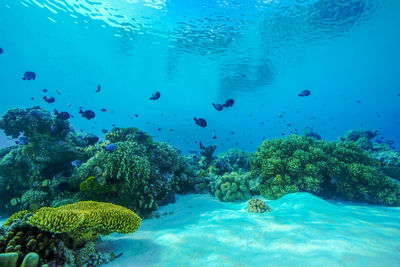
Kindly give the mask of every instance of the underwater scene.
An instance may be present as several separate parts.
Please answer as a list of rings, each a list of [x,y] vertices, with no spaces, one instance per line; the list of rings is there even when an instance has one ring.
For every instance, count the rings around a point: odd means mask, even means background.
[[[88,0],[0,0],[0,267],[118,267],[205,266],[210,267],[309,266],[400,266],[400,0]]]

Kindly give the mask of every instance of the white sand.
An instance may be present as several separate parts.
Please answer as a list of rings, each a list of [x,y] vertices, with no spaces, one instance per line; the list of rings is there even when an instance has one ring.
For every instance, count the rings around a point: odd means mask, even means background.
[[[173,211],[172,215],[143,221],[139,231],[130,235],[119,235],[115,234],[105,237],[105,244],[124,254],[107,266],[225,266],[379,266],[400,266],[400,208],[389,208],[373,206],[365,206],[348,203],[327,202],[308,193],[297,193],[288,195],[278,200],[266,202],[274,209],[271,213],[253,214],[246,211],[247,203],[221,203],[209,195],[192,195],[178,196],[176,203],[160,208],[160,213]]]

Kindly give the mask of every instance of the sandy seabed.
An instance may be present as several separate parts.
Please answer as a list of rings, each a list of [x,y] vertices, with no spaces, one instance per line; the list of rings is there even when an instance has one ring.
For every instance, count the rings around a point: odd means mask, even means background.
[[[127,235],[113,234],[103,238],[103,246],[110,247],[124,254],[106,266],[172,266],[308,266],[400,266],[400,208],[392,208],[357,204],[353,203],[326,201],[307,193],[288,194],[279,200],[267,201],[273,212],[260,214],[248,213],[246,209],[248,203],[222,203],[210,195],[189,195],[177,196],[176,203],[161,207],[158,212],[171,214],[143,221],[139,230],[133,234]]]

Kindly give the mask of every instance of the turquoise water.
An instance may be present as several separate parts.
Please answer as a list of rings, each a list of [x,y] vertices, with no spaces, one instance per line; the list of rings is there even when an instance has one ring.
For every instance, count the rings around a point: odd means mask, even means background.
[[[280,136],[296,129],[300,132],[307,126],[312,127],[325,139],[334,140],[349,129],[366,128],[378,128],[385,138],[399,142],[398,128],[399,120],[398,98],[400,79],[398,73],[400,58],[399,17],[396,12],[400,9],[398,1],[249,1],[110,1],[102,2],[80,1],[5,1],[1,3],[0,41],[4,52],[1,56],[2,69],[0,73],[2,96],[1,113],[13,107],[27,107],[38,105],[51,110],[55,108],[77,114],[80,106],[97,111],[96,120],[89,121],[76,115],[71,121],[75,127],[100,135],[103,128],[110,129],[112,124],[123,127],[133,125],[154,135],[157,139],[170,142],[184,151],[198,149],[195,141],[202,140],[204,144],[212,143],[213,128],[218,136],[218,151],[224,151],[232,147],[254,150],[263,139]],[[232,110],[218,112],[211,107],[211,102],[222,102],[229,98],[237,100]],[[33,82],[23,82],[20,77],[27,70],[35,71],[38,78]],[[42,99],[42,88],[48,88],[49,95],[57,97],[55,104],[46,104]],[[193,116],[206,118],[209,126],[203,130],[193,123]],[[159,90],[163,96],[156,102],[147,101],[154,90]],[[304,100],[296,95],[305,88],[313,94]],[[98,112],[103,107],[112,110],[112,114]],[[100,94],[94,94],[97,84],[103,86]],[[54,93],[56,88],[62,95]],[[130,119],[136,113],[139,117]]]
[[[166,266],[400,266],[399,248],[400,162],[400,0],[174,0],[118,0],[100,1],[76,0],[0,0],[0,267],[17,267],[30,255],[39,259],[35,266]],[[15,257],[16,265],[5,264],[7,258]],[[219,111],[213,104],[224,104]],[[157,91],[161,97],[152,100]],[[230,108],[227,100],[235,100]]]

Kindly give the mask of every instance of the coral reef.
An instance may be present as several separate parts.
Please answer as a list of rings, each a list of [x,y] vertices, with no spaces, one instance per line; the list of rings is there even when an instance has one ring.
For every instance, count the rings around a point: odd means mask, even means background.
[[[87,155],[85,151],[86,144],[80,135],[75,132],[71,129],[68,121],[59,119],[48,112],[37,107],[25,109],[13,109],[4,114],[0,122],[0,127],[9,137],[16,138],[22,134],[27,140],[22,144],[1,150],[0,167],[0,201],[6,203],[10,203],[5,207],[11,209],[19,208],[20,203],[25,204],[18,201],[10,201],[14,199],[21,199],[24,192],[34,187],[43,191],[53,192],[49,187],[51,180],[57,179],[62,176],[70,176],[73,168],[70,161],[78,159],[83,160],[87,159]]]
[[[203,156],[202,161],[203,161],[202,165],[206,168],[210,165],[213,159],[214,159],[213,154],[215,151],[217,147],[216,145],[210,145],[206,147],[202,147],[200,153]]]
[[[6,224],[9,227],[0,227],[0,266],[10,266],[1,264],[6,260],[9,261],[10,259],[14,261],[12,266],[25,266],[27,267],[46,264],[49,266],[98,266],[102,263],[107,263],[117,257],[114,253],[108,251],[98,252],[94,242],[89,240],[88,230],[93,232],[97,231],[106,234],[111,231],[124,232],[132,232],[136,230],[140,223],[140,218],[131,211],[121,207],[106,203],[81,202],[76,204],[53,210],[45,215],[40,210],[32,213],[27,211],[19,212],[10,217]],[[61,220],[67,220],[61,216],[64,215],[68,217],[79,216],[81,220],[78,220],[75,226],[75,231],[59,233],[51,232],[42,229],[46,229],[55,230],[49,225],[57,226]],[[36,219],[42,219],[42,223],[37,224]],[[68,226],[65,228],[72,229],[74,226]],[[75,236],[79,231],[79,237]],[[35,220],[30,218],[36,216]]]
[[[251,153],[244,151],[232,149],[227,152],[219,154],[212,164],[215,168],[215,174],[221,175],[225,173],[234,171],[239,172],[247,172],[251,170]]]
[[[157,208],[157,204],[154,198],[153,188],[150,181],[151,170],[149,161],[146,154],[146,147],[133,141],[117,142],[117,148],[113,153],[103,150],[98,151],[93,157],[76,169],[74,175],[70,180],[71,184],[82,191],[89,199],[98,200],[104,200],[130,208],[142,216],[145,216]]]
[[[371,140],[373,139],[379,134],[377,130],[362,130],[358,129],[360,130],[351,130],[347,132],[346,132],[344,136],[339,138],[340,141],[350,141],[357,142],[355,143],[361,147],[361,148],[365,150],[369,150],[373,148],[373,145]]]
[[[121,206],[116,205],[109,203],[90,201],[82,201],[74,204],[70,204],[56,208],[45,207],[33,212],[27,219],[27,223],[44,231],[57,234],[65,233],[74,238],[83,239],[96,239],[100,235],[106,235],[113,232],[124,233],[131,233],[135,231],[139,228],[141,220],[134,212]]]
[[[301,191],[313,193],[323,197],[341,197],[347,200],[362,201],[378,204],[396,205],[400,203],[400,186],[391,178],[383,175],[379,172],[373,159],[353,141],[330,142],[317,140],[307,137],[292,136],[282,139],[276,139],[272,141],[264,141],[258,149],[252,162],[252,177],[258,176],[262,179],[259,188],[261,194],[269,198],[278,198],[286,194]]]
[[[212,182],[212,189],[215,195],[220,201],[229,202],[245,200],[251,197],[250,193],[249,184],[250,173],[240,174],[236,172],[230,172],[232,173],[227,173],[221,176],[215,176]]]
[[[143,145],[147,150],[151,149],[151,148],[153,144],[153,140],[151,136],[149,134],[142,131],[135,127],[123,128],[118,127],[114,127],[112,130],[107,133],[105,137],[109,142],[114,143],[122,142],[127,141],[133,141]]]
[[[251,199],[248,203],[248,209],[247,207],[248,212],[259,213],[270,212],[271,210],[271,209],[263,200],[256,198],[255,199]]]

